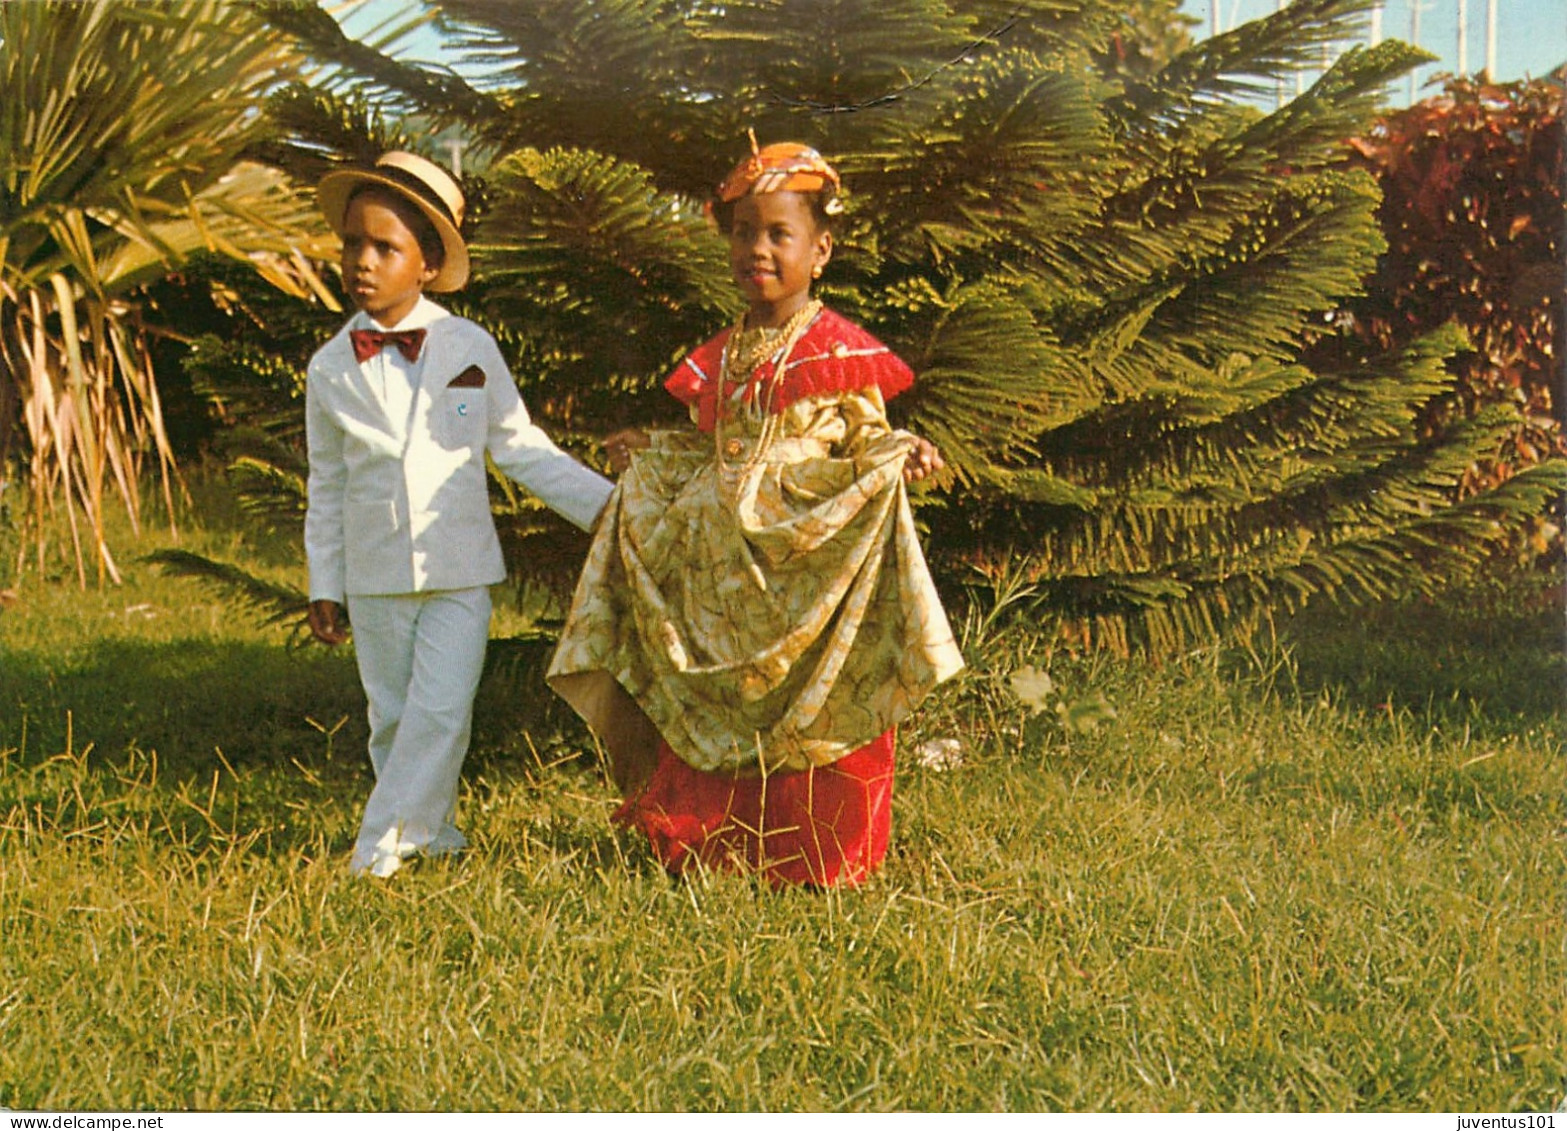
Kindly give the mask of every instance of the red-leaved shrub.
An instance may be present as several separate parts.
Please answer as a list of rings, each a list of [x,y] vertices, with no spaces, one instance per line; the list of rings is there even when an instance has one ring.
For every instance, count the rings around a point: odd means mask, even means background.
[[[1520,423],[1490,464],[1473,468],[1461,490],[1469,491],[1553,455],[1567,454],[1563,430],[1564,407],[1557,383],[1563,350],[1563,88],[1561,71],[1554,79],[1498,84],[1462,78],[1450,80],[1441,95],[1388,115],[1366,136],[1352,141],[1353,161],[1378,177],[1384,196],[1379,217],[1389,246],[1364,295],[1347,307],[1349,338],[1384,347],[1399,345],[1451,320],[1468,331],[1473,349],[1454,357],[1458,397],[1433,411],[1426,425],[1440,428],[1445,414],[1476,411],[1488,404],[1511,401],[1521,409]]]

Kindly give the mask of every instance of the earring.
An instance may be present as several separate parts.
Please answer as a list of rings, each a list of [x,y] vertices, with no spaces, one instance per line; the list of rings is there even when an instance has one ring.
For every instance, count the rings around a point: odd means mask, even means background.
[[[819,266],[813,266],[811,273],[811,277],[814,279],[819,279],[822,275],[822,268]]]

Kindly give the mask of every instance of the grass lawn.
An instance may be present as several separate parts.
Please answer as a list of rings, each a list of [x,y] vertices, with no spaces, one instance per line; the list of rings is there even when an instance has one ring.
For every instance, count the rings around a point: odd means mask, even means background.
[[[1149,1109],[1542,1110],[1561,1102],[1567,1058],[1562,607],[1538,584],[1351,614],[1315,612],[1245,646],[1200,650],[1158,667],[1046,652],[1026,631],[969,626],[970,673],[935,699],[902,738],[892,851],[882,874],[859,892],[774,892],[745,878],[713,875],[671,883],[636,839],[607,825],[614,798],[581,731],[530,673],[486,681],[459,814],[474,847],[457,861],[421,862],[385,883],[350,879],[345,861],[369,782],[361,698],[349,653],[297,648],[197,586],[129,561],[123,587],[86,590],[29,575],[0,619],[0,1106],[26,1109]],[[219,532],[192,532],[184,543],[300,583],[300,569]],[[1096,711],[1034,714],[1009,692],[1009,676],[1027,665],[1051,674],[1053,703]],[[910,753],[927,739],[959,738],[962,765],[922,768]]]

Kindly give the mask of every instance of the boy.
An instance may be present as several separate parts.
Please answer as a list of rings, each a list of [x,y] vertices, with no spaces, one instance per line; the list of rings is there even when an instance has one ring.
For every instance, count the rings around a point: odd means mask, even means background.
[[[388,877],[410,856],[454,853],[467,843],[453,823],[459,775],[469,739],[473,702],[483,662],[491,609],[488,586],[504,579],[502,554],[489,509],[485,457],[583,530],[593,525],[612,485],[559,450],[531,421],[495,342],[483,329],[429,301],[422,293],[456,291],[468,280],[468,254],[459,231],[465,201],[456,182],[437,165],[409,153],[390,152],[371,167],[327,174],[318,189],[325,219],[343,239],[341,274],[358,312],[310,361],[307,379],[308,503],[305,538],[310,577],[310,627],[316,638],[332,646],[346,641],[345,601],[356,641],[357,662],[368,702],[371,759],[376,778],[349,866],[354,873]]]

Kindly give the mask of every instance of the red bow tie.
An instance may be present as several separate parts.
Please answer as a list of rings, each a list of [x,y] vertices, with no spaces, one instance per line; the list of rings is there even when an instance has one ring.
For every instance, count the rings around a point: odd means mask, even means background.
[[[424,329],[401,331],[350,330],[351,343],[357,361],[364,362],[387,346],[394,345],[408,361],[417,361],[426,333]]]

